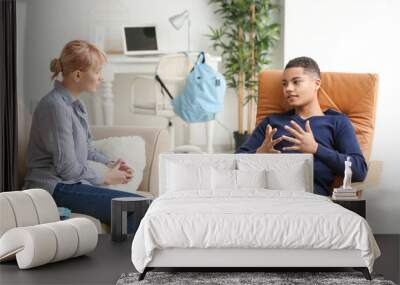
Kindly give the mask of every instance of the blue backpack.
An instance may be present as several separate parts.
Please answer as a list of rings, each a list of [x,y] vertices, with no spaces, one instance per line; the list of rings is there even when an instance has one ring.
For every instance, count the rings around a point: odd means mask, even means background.
[[[172,105],[175,113],[188,123],[203,122],[209,121],[215,119],[216,113],[223,109],[225,90],[226,92],[226,82],[223,76],[205,63],[205,53],[201,51],[191,71],[186,79],[182,93],[174,99],[158,75],[156,75],[156,80],[160,83],[162,88],[166,91],[168,95],[172,100]]]

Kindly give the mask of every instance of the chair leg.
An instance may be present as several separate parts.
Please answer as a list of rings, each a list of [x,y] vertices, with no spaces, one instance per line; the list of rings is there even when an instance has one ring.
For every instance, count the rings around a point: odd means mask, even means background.
[[[371,276],[367,267],[357,267],[353,269],[356,269],[354,270],[360,271],[362,272],[366,280],[372,280]]]

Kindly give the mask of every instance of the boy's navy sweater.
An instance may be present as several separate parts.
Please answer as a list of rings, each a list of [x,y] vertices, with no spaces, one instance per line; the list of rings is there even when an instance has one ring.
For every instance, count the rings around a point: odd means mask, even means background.
[[[304,120],[292,110],[286,113],[272,115],[264,119],[256,128],[249,139],[235,152],[238,153],[255,153],[265,139],[265,131],[268,124],[273,128],[278,128],[273,138],[275,139],[283,135],[292,136],[289,132],[284,129],[285,125],[291,126],[290,121],[293,120],[305,130],[305,122],[309,119],[314,138],[318,144],[317,152],[314,155],[314,193],[327,196],[331,194],[331,185],[335,176],[343,176],[345,167],[344,163],[348,155],[351,159],[352,165],[352,182],[364,181],[367,171],[367,166],[364,158],[356,138],[355,132],[347,116],[338,112],[328,109],[324,114],[326,116],[314,116]],[[274,147],[283,153],[293,153],[296,151],[284,151],[281,149],[294,144],[284,140]]]

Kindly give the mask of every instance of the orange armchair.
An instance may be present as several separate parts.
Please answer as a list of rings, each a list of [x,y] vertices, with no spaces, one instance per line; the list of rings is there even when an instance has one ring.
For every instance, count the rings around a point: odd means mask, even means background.
[[[318,92],[319,102],[323,111],[329,108],[346,114],[349,118],[355,130],[357,138],[366,161],[369,163],[373,140],[379,79],[377,74],[363,73],[351,73],[321,72],[321,87]],[[259,78],[259,94],[257,110],[256,123],[259,124],[265,117],[274,113],[287,112],[290,108],[285,99],[284,99],[281,81],[283,70],[268,70],[260,73]],[[368,175],[370,176],[371,166]]]

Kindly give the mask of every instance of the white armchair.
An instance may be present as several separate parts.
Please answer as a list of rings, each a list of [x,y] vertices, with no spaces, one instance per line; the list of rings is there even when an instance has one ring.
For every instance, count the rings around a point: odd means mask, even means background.
[[[29,189],[31,190],[7,192],[0,193],[0,262],[10,260],[16,258],[18,265],[20,269],[26,269],[86,254],[91,251],[96,247],[98,239],[98,232],[96,226],[90,219],[84,218],[75,218],[63,221],[60,221],[58,211],[55,202],[51,196],[47,191],[40,189]]]
[[[149,128],[133,126],[91,126],[91,130],[94,140],[104,139],[109,137],[130,136],[139,136],[144,139],[146,146],[145,150],[146,164],[143,175],[143,179],[138,190],[142,195],[156,197],[158,196],[158,158],[160,153],[168,151],[170,149],[168,132],[166,130],[157,128]],[[18,156],[18,189],[22,188],[24,184],[24,178],[26,174],[26,156],[28,140],[28,136],[21,136],[19,141]],[[89,218],[96,226],[99,233],[106,233],[110,230],[108,226],[109,225],[101,224],[99,220],[93,217],[87,215],[72,213],[70,217],[80,217]],[[1,215],[1,223],[6,222],[3,215]],[[27,123],[29,126],[29,117]],[[0,236],[3,234],[1,231]]]

